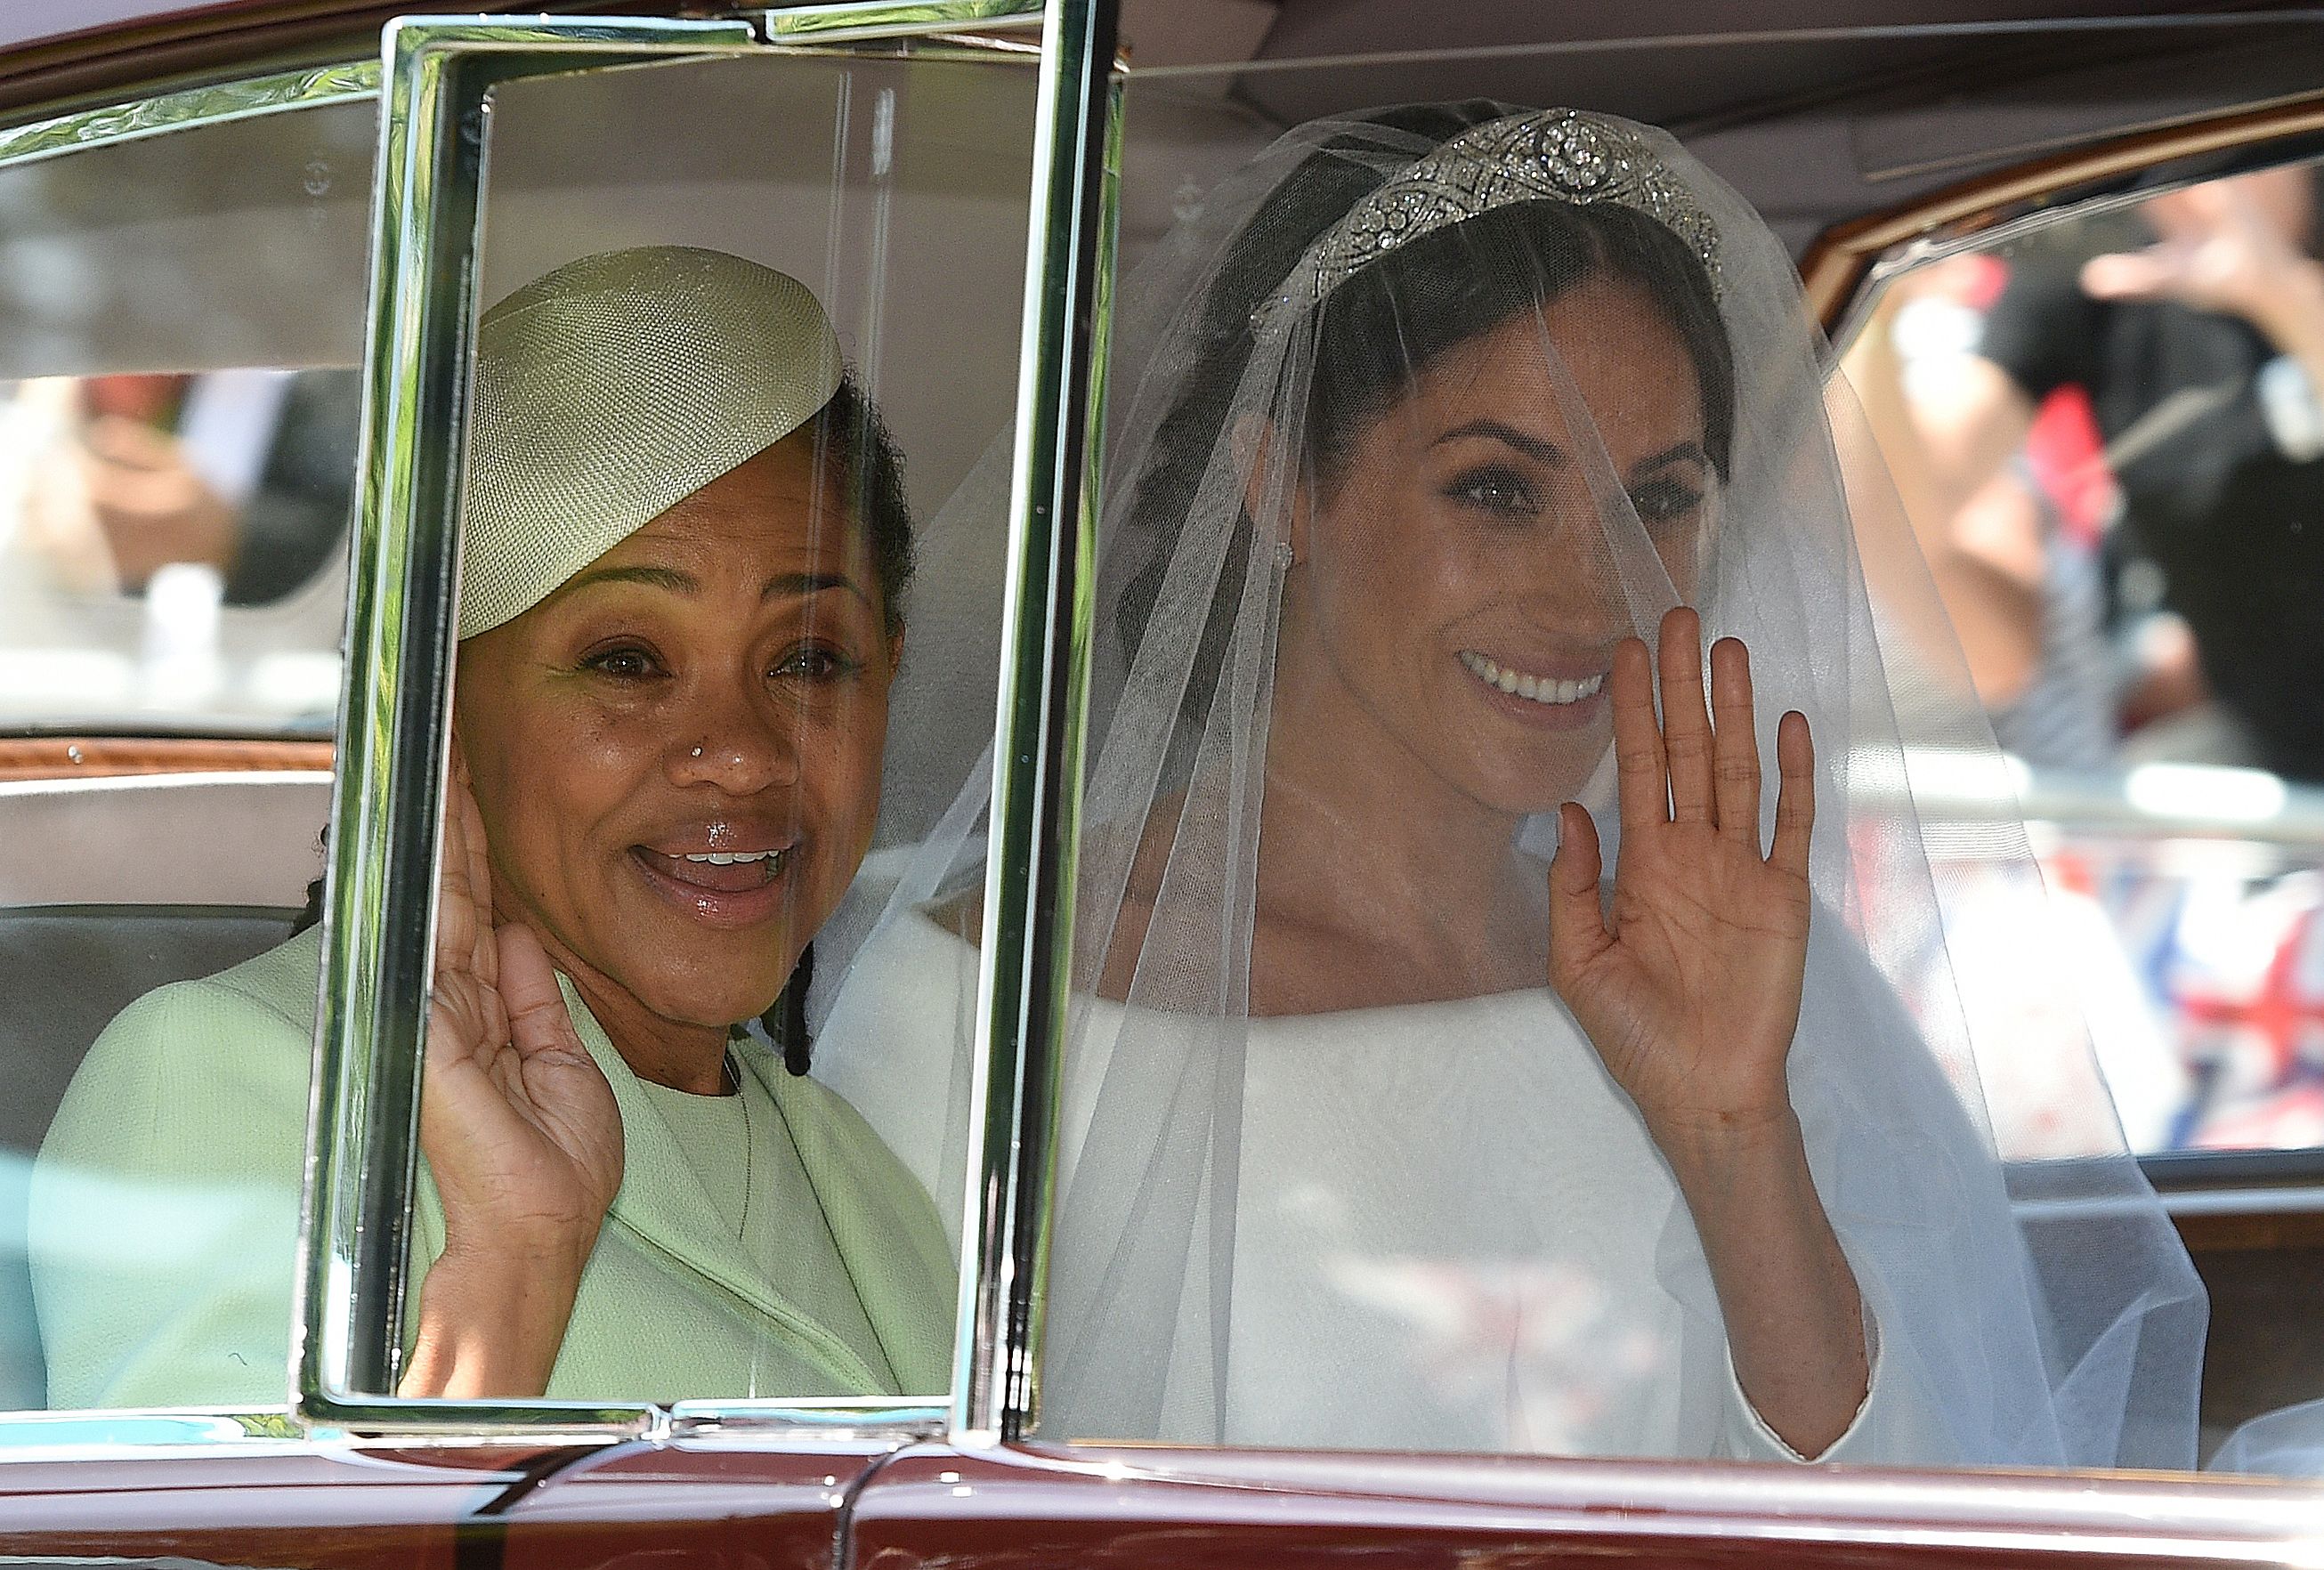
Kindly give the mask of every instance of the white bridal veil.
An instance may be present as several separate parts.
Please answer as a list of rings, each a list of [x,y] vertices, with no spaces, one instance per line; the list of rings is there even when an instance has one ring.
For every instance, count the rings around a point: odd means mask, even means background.
[[[1616,865],[1602,655],[1680,603],[1750,649],[1767,778],[1777,715],[1804,713],[1817,743],[1812,935],[1788,1080],[1818,1191],[1858,1280],[1876,1350],[1872,1397],[1836,1457],[1929,1464],[2189,1466],[2205,1301],[2182,1249],[2121,1141],[2060,964],[1975,939],[1994,913],[2039,908],[2042,886],[2017,824],[1926,816],[1915,800],[1935,770],[2005,785],[2001,762],[1867,433],[1825,366],[1787,255],[1747,204],[1660,132],[1601,116],[1469,104],[1411,106],[1301,126],[1213,190],[1120,291],[1095,605],[1097,643],[1039,1425],[1055,1436],[1630,1454],[1762,1454],[1728,1370],[1719,1303],[1692,1219],[1643,1124],[1542,976],[1417,958],[1447,930],[1486,930],[1545,948],[1537,872],[1567,797],[1591,808]],[[893,892],[850,913],[865,951],[842,994],[817,997],[819,1066],[958,1214],[984,771],[959,758],[960,795],[889,853]],[[1500,813],[1521,878],[1447,892],[1423,914],[1331,908],[1391,836],[1345,805],[1402,777],[1443,782],[1412,794],[1392,837],[1409,844],[1453,800]],[[945,550],[989,535],[1000,487],[971,485],[930,531],[908,660],[989,656],[939,604]],[[1421,387],[1472,412],[1445,440],[1495,454],[1454,466],[1399,415]],[[1294,963],[1315,930],[1364,934],[1375,957],[1325,972]],[[1637,444],[1692,406],[1678,459],[1646,462]],[[1360,716],[1333,759],[1319,679]],[[926,753],[904,699],[894,746]]]

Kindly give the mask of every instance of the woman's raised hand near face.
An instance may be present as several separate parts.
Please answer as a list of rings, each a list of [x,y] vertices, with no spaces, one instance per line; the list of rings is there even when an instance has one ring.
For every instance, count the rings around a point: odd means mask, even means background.
[[[1739,642],[1724,639],[1711,650],[1711,701],[1706,712],[1696,613],[1683,607],[1665,615],[1659,636],[1663,721],[1657,725],[1646,647],[1633,638],[1617,649],[1610,682],[1622,831],[1610,910],[1600,914],[1601,857],[1594,824],[1577,804],[1562,808],[1560,846],[1551,868],[1550,978],[1656,1136],[1712,1131],[1783,1118],[1790,1110],[1784,1067],[1800,1010],[1811,903],[1806,859],[1813,809],[1812,744],[1803,716],[1787,713],[1778,728],[1779,794],[1772,850],[1761,854],[1761,778],[1748,654]]]
[[[528,927],[493,922],[489,860],[480,816],[462,765],[456,766],[448,794],[422,1099],[421,1143],[445,1207],[447,1246],[422,1285],[420,1339],[401,1388],[406,1395],[521,1397],[545,1390],[586,1260],[622,1179],[623,1148],[620,1114],[610,1086],[575,1030],[544,948]]]
[[[1784,1069],[1801,1007],[1811,910],[1808,851],[1813,808],[1813,752],[1804,716],[1785,714],[1777,730],[1779,790],[1772,848],[1760,850],[1761,780],[1748,655],[1740,642],[1724,639],[1711,650],[1711,700],[1705,709],[1698,616],[1683,607],[1665,616],[1659,633],[1663,721],[1657,725],[1646,648],[1633,638],[1617,651],[1610,685],[1622,830],[1610,910],[1600,913],[1600,846],[1588,813],[1571,802],[1563,808],[1560,849],[1550,868],[1550,976],[1614,1077],[1639,1109],[1690,1209],[1712,1272],[1737,1380],[1761,1419],[1802,1456],[1818,1457],[1847,1432],[1868,1395],[1870,1366],[1859,1288],[1816,1192]]]

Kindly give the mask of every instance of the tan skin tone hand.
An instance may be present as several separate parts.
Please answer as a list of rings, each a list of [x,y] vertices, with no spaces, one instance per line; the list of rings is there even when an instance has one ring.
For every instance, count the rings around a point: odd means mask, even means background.
[[[1731,638],[1712,648],[1710,705],[1705,706],[1697,614],[1684,607],[1668,614],[1660,628],[1661,724],[1646,645],[1632,638],[1618,648],[1609,681],[1623,830],[1609,909],[1600,910],[1600,845],[1588,813],[1571,802],[1561,809],[1561,845],[1550,869],[1550,978],[1643,1118],[1675,1177],[1706,1249],[1738,1382],[1764,1420],[1800,1455],[1816,1456],[1846,1431],[1869,1388],[1860,1292],[1813,1186],[1784,1071],[1801,1004],[1811,910],[1808,851],[1813,812],[1813,749],[1804,716],[1787,713],[1778,727],[1779,790],[1772,848],[1759,849],[1761,785],[1748,653]]]
[[[576,1035],[540,938],[521,923],[496,924],[483,824],[456,751],[441,861],[435,972],[424,1067],[421,1143],[448,1218],[445,1249],[422,1282],[418,1337],[399,1390],[407,1397],[471,1398],[545,1390],[586,1264],[622,1177],[622,1120],[609,1084]]]

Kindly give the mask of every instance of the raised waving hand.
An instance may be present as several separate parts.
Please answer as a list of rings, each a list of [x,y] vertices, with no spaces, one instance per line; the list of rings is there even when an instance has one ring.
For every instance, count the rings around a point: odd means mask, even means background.
[[[1661,723],[1646,646],[1633,638],[1618,649],[1610,680],[1622,831],[1610,906],[1600,911],[1601,853],[1593,823],[1578,805],[1563,808],[1560,849],[1550,868],[1550,976],[1617,1082],[1638,1107],[1687,1204],[1713,1275],[1736,1379],[1759,1420],[1801,1456],[1820,1456],[1849,1432],[1869,1394],[1872,1361],[1859,1288],[1815,1187],[1800,1125],[1789,1101],[1785,1066],[1801,1007],[1812,903],[1807,862],[1813,816],[1813,753],[1805,716],[1787,713],[1777,729],[1779,786],[1772,846],[1761,851],[1761,782],[1748,653],[1732,639],[1713,646],[1709,706],[1702,687],[1699,617],[1682,607],[1660,626]]]
[[[620,1116],[610,1085],[576,1034],[540,939],[522,923],[495,924],[485,833],[464,767],[456,762],[449,782],[421,1109],[421,1145],[445,1207],[447,1246],[422,1284],[420,1340],[402,1385],[404,1394],[517,1397],[545,1390],[586,1261],[621,1181],[624,1150]]]
[[[1696,613],[1683,607],[1665,615],[1660,632],[1661,724],[1645,643],[1628,639],[1617,650],[1609,683],[1622,827],[1610,907],[1600,912],[1601,854],[1594,824],[1577,804],[1562,808],[1560,846],[1551,870],[1550,978],[1655,1133],[1764,1121],[1789,1112],[1784,1066],[1799,1014],[1812,900],[1806,867],[1813,809],[1813,752],[1805,716],[1787,713],[1778,729],[1779,787],[1772,847],[1761,851],[1761,781],[1748,658],[1741,642],[1726,638],[1712,648],[1710,705],[1706,710]]]

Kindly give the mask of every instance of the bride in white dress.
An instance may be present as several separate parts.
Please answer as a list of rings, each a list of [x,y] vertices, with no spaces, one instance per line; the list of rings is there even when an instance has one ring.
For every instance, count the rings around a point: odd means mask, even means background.
[[[1818,353],[1787,256],[1746,205],[1659,132],[1598,115],[1447,104],[1305,125],[1216,189],[1125,288],[1096,604],[1097,647],[1041,1394],[1043,1435],[1258,1445],[1994,1464],[2190,1465],[2204,1301],[2183,1251],[2120,1142],[2084,1040],[2005,1039],[1992,1025],[2047,984],[2038,956],[1990,978],[1946,963],[1953,868],[2042,897],[2015,830],[1923,822],[1911,791],[1921,747],[1998,775],[1998,760],[1879,470],[1839,457]],[[823,1019],[816,1063],[959,1217],[982,776],[972,771]],[[2073,1159],[2005,1161],[1991,1064],[2034,1051],[2062,1057],[2030,1080],[2072,1087],[2089,1109]]]

